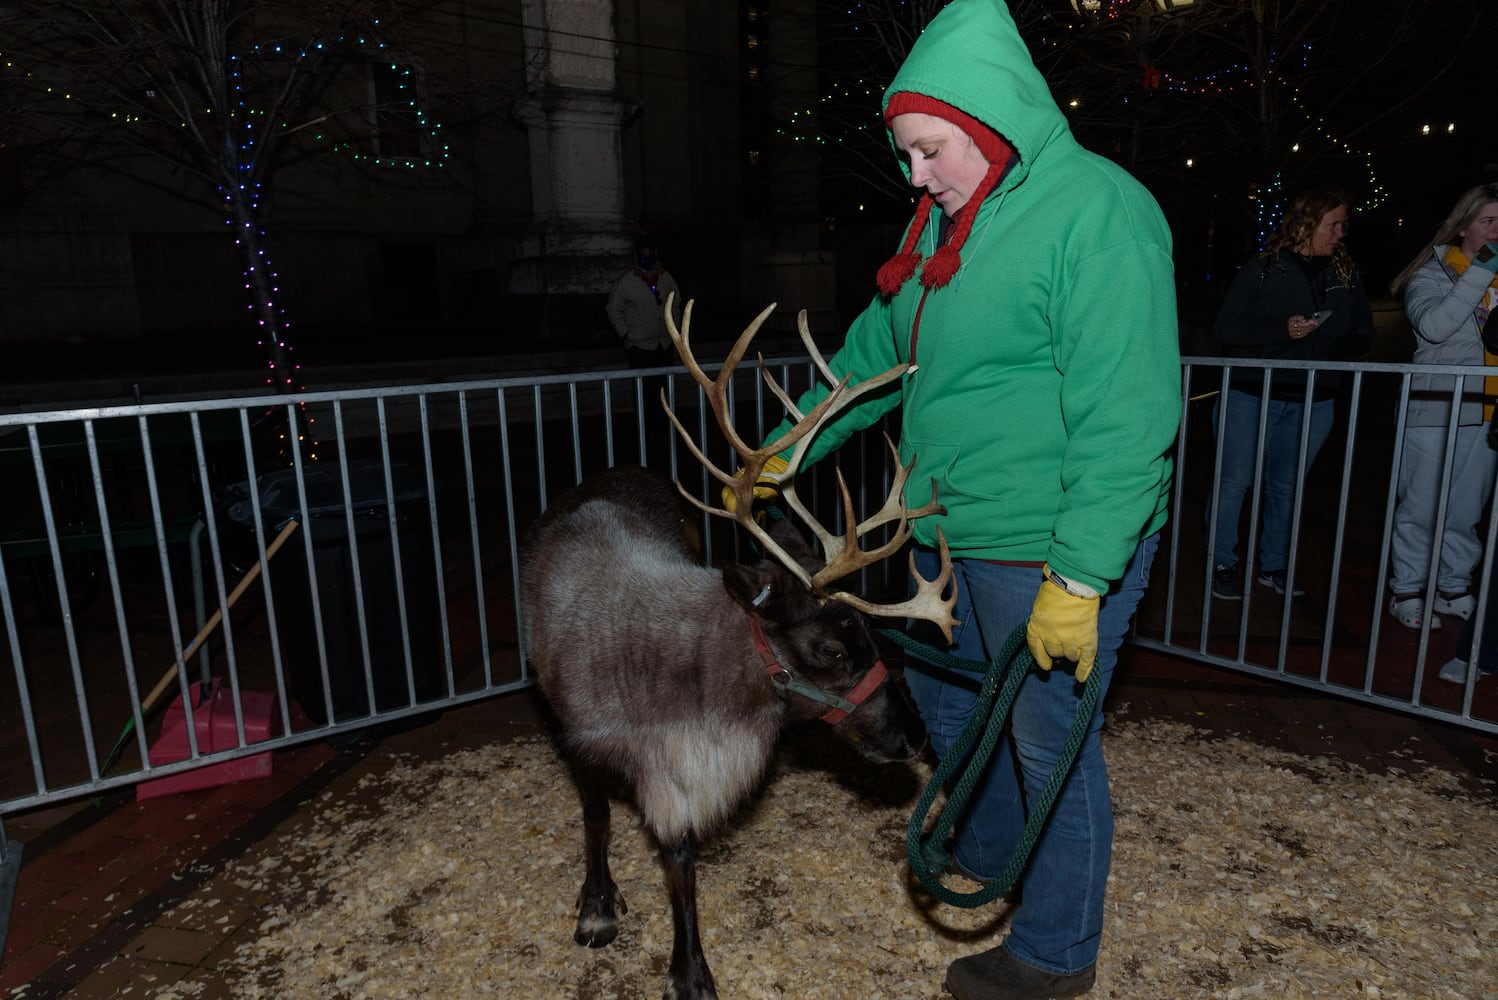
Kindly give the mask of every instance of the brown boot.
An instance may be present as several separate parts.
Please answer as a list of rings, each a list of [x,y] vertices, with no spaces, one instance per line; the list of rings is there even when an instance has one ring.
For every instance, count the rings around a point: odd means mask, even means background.
[[[1001,945],[987,951],[953,961],[947,972],[945,988],[959,1000],[1045,1000],[1074,997],[1090,992],[1095,982],[1095,966],[1070,974],[1054,973],[1022,961]]]

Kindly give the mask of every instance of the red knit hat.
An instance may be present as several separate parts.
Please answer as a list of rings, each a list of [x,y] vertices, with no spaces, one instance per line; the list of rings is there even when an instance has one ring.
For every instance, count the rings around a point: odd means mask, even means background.
[[[969,234],[979,205],[998,182],[1014,153],[1013,148],[994,130],[961,110],[937,99],[918,93],[903,91],[890,95],[884,114],[886,126],[899,114],[919,113],[941,118],[956,126],[971,138],[990,165],[988,170],[954,220],[957,224],[949,239],[921,266],[922,256],[916,247],[935,201],[929,193],[924,194],[917,208],[915,218],[900,251],[880,268],[877,274],[878,287],[884,295],[894,295],[920,266],[922,285],[930,289],[943,287],[954,277],[961,265],[960,250]]]

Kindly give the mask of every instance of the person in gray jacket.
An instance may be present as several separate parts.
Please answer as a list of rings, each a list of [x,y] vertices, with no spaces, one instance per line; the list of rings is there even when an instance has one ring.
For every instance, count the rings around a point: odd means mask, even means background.
[[[1483,554],[1477,527],[1492,491],[1498,454],[1489,446],[1485,429],[1498,389],[1479,375],[1464,376],[1458,408],[1455,446],[1448,475],[1446,439],[1456,375],[1413,375],[1403,454],[1399,475],[1392,541],[1390,613],[1402,626],[1420,629],[1426,615],[1425,592],[1432,560],[1438,563],[1435,594],[1431,603],[1430,628],[1441,627],[1441,613],[1467,620],[1477,603],[1471,591],[1473,573]],[[1402,297],[1416,340],[1414,363],[1473,366],[1498,363],[1483,347],[1482,333],[1498,295],[1498,184],[1487,182],[1463,193],[1432,239],[1390,285],[1393,295]],[[1450,485],[1441,539],[1433,538],[1441,490],[1449,475]]]

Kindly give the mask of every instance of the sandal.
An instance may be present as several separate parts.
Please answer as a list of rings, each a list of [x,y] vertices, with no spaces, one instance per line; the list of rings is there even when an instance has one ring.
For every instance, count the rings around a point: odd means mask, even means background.
[[[1413,630],[1418,630],[1422,627],[1425,609],[1423,601],[1420,597],[1412,595],[1404,596],[1395,594],[1390,597],[1389,610],[1392,617],[1402,625]],[[1440,617],[1432,615],[1430,621],[1430,628],[1433,630],[1441,628],[1443,623]]]
[[[1466,593],[1448,598],[1445,594],[1438,593],[1433,602],[1432,607],[1434,611],[1443,614],[1448,614],[1465,620],[1469,619],[1476,606],[1476,599],[1472,594]]]
[[[1440,670],[1438,675],[1441,680],[1459,684],[1465,684],[1469,669],[1468,661],[1458,658],[1453,658],[1445,663]]]

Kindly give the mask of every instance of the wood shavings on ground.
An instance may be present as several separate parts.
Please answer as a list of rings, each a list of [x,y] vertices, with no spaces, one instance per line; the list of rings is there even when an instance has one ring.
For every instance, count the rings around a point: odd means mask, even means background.
[[[1492,799],[1467,794],[1449,773],[1371,775],[1335,759],[1303,757],[1170,723],[1114,722],[1104,732],[1118,820],[1105,935],[1093,996],[1124,998],[1469,998],[1498,996],[1498,824]],[[548,740],[531,737],[432,761],[403,760],[347,797],[325,799],[307,830],[268,842],[226,875],[272,893],[258,937],[233,957],[234,995],[249,998],[479,997],[632,1000],[661,996],[672,941],[669,905],[654,845],[629,805],[615,803],[612,869],[629,908],[613,945],[594,951],[573,943],[574,903],[583,877],[580,808],[565,766]],[[705,952],[724,998],[937,1000],[947,964],[1002,940],[1009,910],[1001,903],[972,911],[935,902],[908,877],[904,854],[904,827],[930,771],[923,766],[857,764],[811,734],[786,741],[763,793],[702,850],[697,877]],[[955,892],[977,888],[955,879]]]

